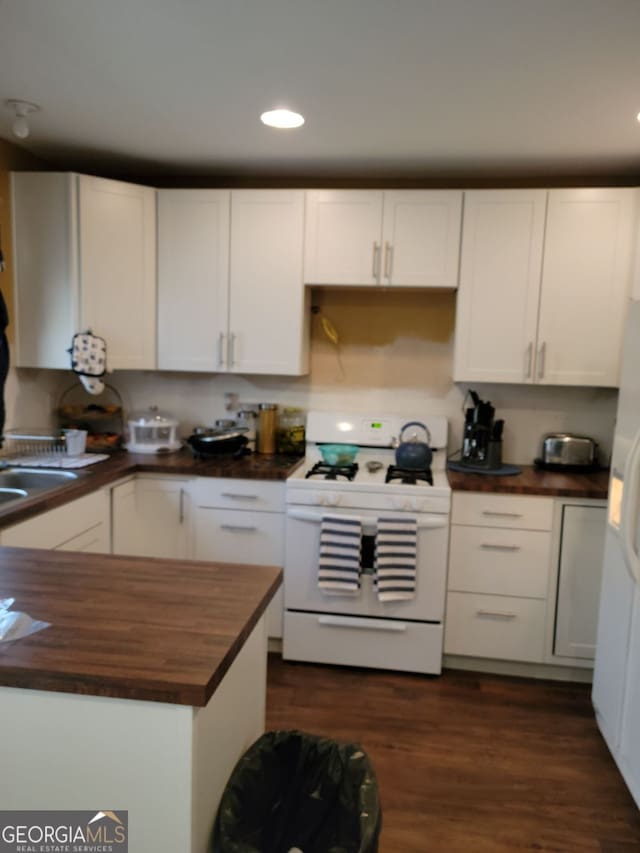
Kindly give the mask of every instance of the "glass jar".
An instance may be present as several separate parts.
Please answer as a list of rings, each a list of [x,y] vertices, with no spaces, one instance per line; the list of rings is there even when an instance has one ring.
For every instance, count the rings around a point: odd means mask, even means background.
[[[286,407],[281,409],[278,415],[276,430],[276,450],[278,454],[297,456],[302,456],[305,452],[305,411],[295,407]]]

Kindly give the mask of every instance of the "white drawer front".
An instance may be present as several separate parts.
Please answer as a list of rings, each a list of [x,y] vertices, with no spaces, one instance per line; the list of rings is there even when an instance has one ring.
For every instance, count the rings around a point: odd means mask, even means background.
[[[442,625],[323,614],[315,614],[285,611],[283,649],[283,658],[292,660],[368,667],[434,674],[441,673],[442,641]]]
[[[213,507],[257,511],[283,512],[285,499],[285,482],[280,482],[226,478],[208,478],[202,477],[195,480],[193,495],[196,506]]]
[[[546,603],[542,600],[452,592],[447,597],[444,650],[448,654],[528,662],[542,662],[544,651],[544,636]]]
[[[452,524],[470,525],[541,530],[551,530],[553,514],[553,499],[544,497],[494,494],[455,492],[452,501]]]
[[[547,593],[551,539],[550,533],[541,531],[519,530],[466,526],[453,526],[451,531],[448,590],[510,596],[519,596],[546,599]]]
[[[284,516],[279,513],[257,513],[229,510],[222,510],[197,507],[195,521],[195,537],[194,558],[200,560],[212,560],[224,562],[283,566],[284,558]]]
[[[15,525],[2,531],[1,537],[3,546],[28,547],[50,549],[54,549],[99,524],[107,526],[109,519],[109,511],[107,490],[100,490],[43,513],[33,518]]]

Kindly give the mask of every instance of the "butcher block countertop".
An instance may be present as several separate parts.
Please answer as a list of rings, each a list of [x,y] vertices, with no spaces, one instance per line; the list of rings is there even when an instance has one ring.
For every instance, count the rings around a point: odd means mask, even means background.
[[[510,476],[494,476],[474,473],[447,471],[448,480],[453,491],[471,491],[475,492],[565,497],[581,499],[607,499],[608,491],[609,471],[604,469],[591,473],[562,473],[545,471],[532,466],[518,466],[522,468],[522,474]]]
[[[281,584],[282,570],[276,567],[138,558],[16,548],[0,548],[0,598],[15,597],[13,609],[27,612],[32,618],[51,622],[51,626],[28,637],[0,645],[0,685],[24,688],[198,706],[205,706]]]
[[[79,479],[57,489],[0,506],[0,528],[12,525],[69,502],[130,475],[138,473],[149,473],[195,477],[237,478],[241,479],[283,481],[302,463],[300,458],[276,455],[253,454],[235,459],[227,454],[206,459],[195,459],[189,450],[184,449],[175,453],[161,455],[149,454],[136,454],[120,451],[113,454],[109,459],[78,470],[81,475]]]

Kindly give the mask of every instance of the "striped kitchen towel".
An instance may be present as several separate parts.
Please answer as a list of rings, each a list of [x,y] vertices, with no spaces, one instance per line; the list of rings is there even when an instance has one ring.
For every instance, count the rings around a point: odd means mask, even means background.
[[[375,582],[379,602],[387,602],[401,600],[410,600],[416,596],[417,519],[411,517],[389,518],[379,517],[377,525],[377,532],[375,546]]]
[[[325,593],[331,595],[349,594],[354,595],[360,591],[360,560],[362,523],[360,518],[343,515],[332,515],[328,514],[323,516],[321,522],[318,570],[318,586]]]

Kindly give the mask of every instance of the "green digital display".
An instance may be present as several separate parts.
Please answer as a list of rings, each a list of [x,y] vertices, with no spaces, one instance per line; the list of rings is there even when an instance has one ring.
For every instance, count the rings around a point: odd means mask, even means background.
[[[381,429],[383,425],[379,422],[372,422],[370,425],[372,429]]]

